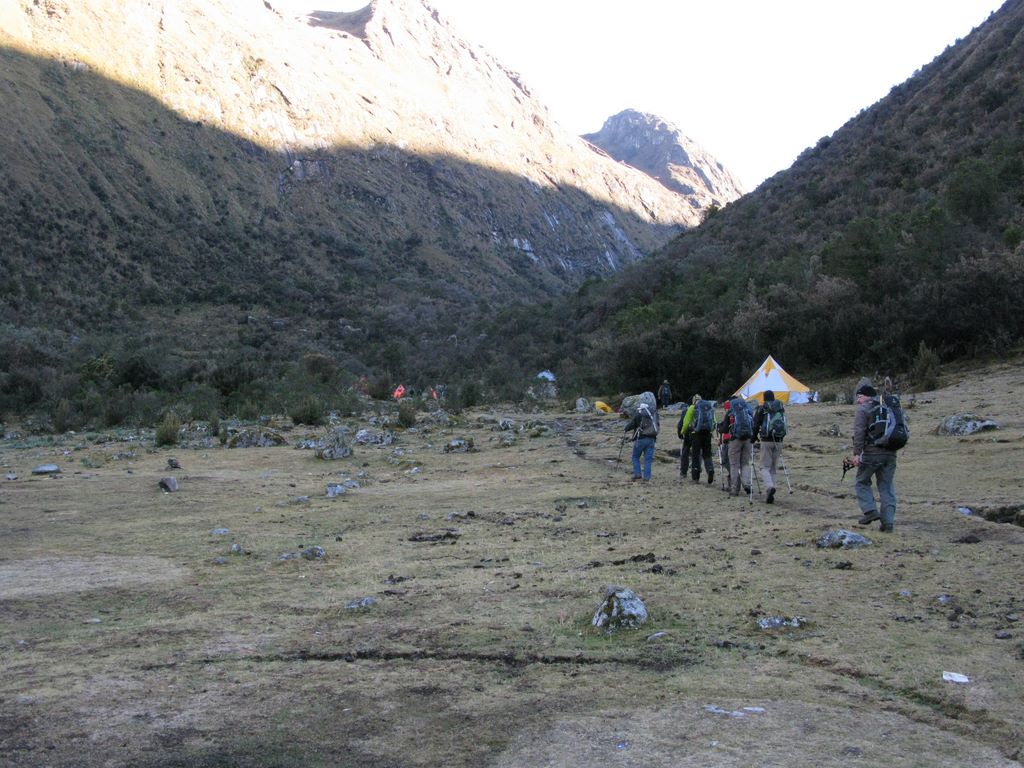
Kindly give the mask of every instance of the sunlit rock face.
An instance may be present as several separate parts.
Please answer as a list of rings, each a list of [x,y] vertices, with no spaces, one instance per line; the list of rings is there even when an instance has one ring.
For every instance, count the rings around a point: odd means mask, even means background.
[[[61,178],[62,192],[78,207],[104,207],[92,199],[98,186],[125,208],[140,207],[139,225],[155,210],[158,219],[219,216],[240,228],[276,215],[365,249],[393,241],[423,242],[456,257],[476,290],[496,296],[512,286],[550,294],[620,269],[699,221],[707,205],[730,199],[724,187],[671,186],[608,157],[560,127],[517,74],[459,35],[453,24],[420,0],[377,0],[356,12],[297,11],[295,2],[277,6],[272,0],[194,0],[134,1],[10,0],[0,5],[0,37],[12,56],[24,56],[48,72],[12,96],[16,102],[42,99],[48,106],[38,111],[16,104],[0,119],[6,156],[31,154],[45,160],[17,168],[19,187],[46,191],[47,179]],[[76,116],[76,131],[60,130],[60,114]],[[82,154],[94,168],[83,173]]]

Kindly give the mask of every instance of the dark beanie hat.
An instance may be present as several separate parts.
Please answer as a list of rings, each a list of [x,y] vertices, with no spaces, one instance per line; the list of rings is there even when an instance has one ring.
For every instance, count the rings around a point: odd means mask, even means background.
[[[765,390],[763,394],[763,399],[766,401],[771,401],[775,400],[774,392],[771,390]]]
[[[868,384],[864,384],[858,388],[855,394],[858,395],[864,395],[870,397],[874,397],[878,394],[875,388]]]

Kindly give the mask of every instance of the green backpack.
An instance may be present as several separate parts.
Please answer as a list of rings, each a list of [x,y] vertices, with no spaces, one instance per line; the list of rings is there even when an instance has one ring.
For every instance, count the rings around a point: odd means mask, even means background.
[[[764,441],[780,441],[787,435],[787,422],[783,403],[778,400],[772,400],[764,403],[764,418],[761,425],[760,438]]]

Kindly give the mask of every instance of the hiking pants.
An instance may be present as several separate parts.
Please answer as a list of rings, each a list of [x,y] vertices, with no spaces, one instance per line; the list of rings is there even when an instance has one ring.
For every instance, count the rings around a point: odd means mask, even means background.
[[[882,526],[891,526],[894,521],[897,500],[895,492],[894,479],[897,462],[896,453],[870,453],[862,455],[857,471],[855,486],[859,508],[863,514],[872,514],[879,512]],[[872,476],[876,481],[881,509],[877,510],[871,483]]]
[[[652,473],[652,465],[655,446],[655,438],[647,437],[642,437],[635,440],[633,446],[632,455],[633,477],[638,478],[642,476],[644,480],[650,480]],[[640,459],[642,455],[643,459],[643,471],[641,476],[641,464]]]
[[[733,437],[729,442],[729,459],[730,481],[729,491],[731,495],[738,495],[741,485],[747,485],[750,481],[749,473],[751,465],[752,449],[750,440]]]
[[[760,461],[761,477],[764,484],[764,488],[765,492],[776,487],[775,479],[779,462],[782,456],[782,442],[768,439],[762,439],[759,444],[760,446]]]
[[[709,477],[714,474],[714,465],[711,452],[711,436],[710,432],[693,432],[691,438],[691,447],[692,457],[691,472],[693,480],[699,480],[701,472],[701,461]]]
[[[680,466],[679,471],[681,476],[685,476],[691,459],[692,440],[691,433],[686,433],[682,439],[682,443],[680,457]]]

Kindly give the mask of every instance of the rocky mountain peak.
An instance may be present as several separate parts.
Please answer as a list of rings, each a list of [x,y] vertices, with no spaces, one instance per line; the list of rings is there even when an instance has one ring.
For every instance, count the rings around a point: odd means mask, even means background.
[[[668,188],[684,196],[698,207],[703,208],[713,204],[721,206],[743,195],[745,191],[740,181],[695,141],[684,134],[677,126],[655,115],[631,109],[627,109],[607,119],[599,133],[585,134],[583,138],[615,159],[643,171],[658,180]]]

